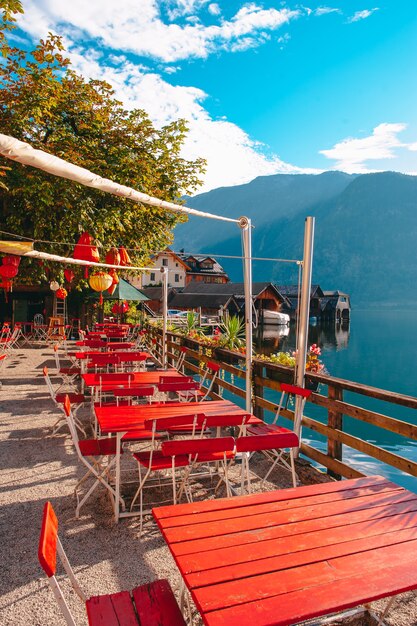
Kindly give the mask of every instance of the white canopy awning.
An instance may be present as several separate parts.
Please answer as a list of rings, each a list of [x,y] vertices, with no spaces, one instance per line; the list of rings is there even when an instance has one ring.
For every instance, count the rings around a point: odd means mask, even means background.
[[[0,241],[0,252],[2,253],[51,261],[68,264],[83,266],[90,266],[128,271],[160,271],[160,269],[156,267],[125,266],[74,259],[70,257],[64,257],[35,250],[34,251],[32,242],[6,241]]]
[[[118,196],[127,198],[135,202],[147,204],[176,212],[184,213],[228,222],[239,223],[239,220],[200,211],[174,203],[161,200],[99,176],[86,169],[73,164],[53,155],[34,148],[29,144],[0,133],[0,155],[23,164],[37,168],[57,176],[68,179],[89,187]]]

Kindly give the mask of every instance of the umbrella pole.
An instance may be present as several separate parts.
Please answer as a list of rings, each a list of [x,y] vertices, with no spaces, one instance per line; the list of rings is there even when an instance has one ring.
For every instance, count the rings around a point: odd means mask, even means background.
[[[162,364],[163,368],[167,368],[167,322],[168,300],[168,271],[163,267],[161,267],[162,287],[163,320],[162,335]]]

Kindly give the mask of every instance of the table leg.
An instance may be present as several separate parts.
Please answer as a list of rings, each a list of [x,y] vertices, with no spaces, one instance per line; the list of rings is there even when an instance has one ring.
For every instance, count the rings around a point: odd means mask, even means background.
[[[117,440],[116,445],[116,464],[115,487],[116,496],[115,499],[115,522],[118,523],[120,515],[120,495],[121,479],[120,472],[121,474],[120,461],[121,453],[122,437],[126,433],[118,432],[116,436]]]

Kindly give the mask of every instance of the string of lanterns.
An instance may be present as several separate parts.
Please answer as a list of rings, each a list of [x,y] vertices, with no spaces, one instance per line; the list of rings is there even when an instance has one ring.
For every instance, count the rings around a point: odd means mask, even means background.
[[[111,269],[107,272],[103,271],[96,271],[89,276],[89,268],[86,266],[84,276],[88,281],[91,288],[95,291],[100,293],[99,304],[103,305],[103,292],[107,290],[110,295],[114,293],[119,283],[119,278],[115,269]],[[93,244],[94,239],[89,233],[85,231],[80,236],[73,252],[73,258],[94,263],[100,262],[98,247]],[[17,275],[21,257],[9,255],[2,258],[0,268],[0,276],[1,280],[0,287],[4,289],[7,303],[7,293],[12,290],[13,279]],[[132,262],[127,251],[123,246],[118,248],[113,246],[106,254],[105,261],[108,264],[113,265],[130,266]],[[68,295],[68,291],[56,280],[52,280],[49,286],[58,299],[65,299]],[[75,272],[67,267],[64,271],[65,281],[70,285],[75,277]],[[126,312],[120,310],[119,313]]]

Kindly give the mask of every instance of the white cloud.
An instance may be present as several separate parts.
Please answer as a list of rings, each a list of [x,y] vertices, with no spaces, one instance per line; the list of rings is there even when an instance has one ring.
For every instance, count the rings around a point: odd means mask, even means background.
[[[382,123],[373,129],[372,135],[362,138],[347,138],[340,142],[330,149],[319,152],[328,158],[337,161],[333,169],[339,169],[349,173],[365,173],[373,170],[368,167],[367,162],[388,159],[393,159],[397,157],[399,149],[405,149],[411,151],[417,151],[417,143],[405,143],[400,141],[397,135],[406,129],[407,125],[403,123]]]
[[[369,17],[375,12],[379,10],[378,6],[377,8],[363,10],[355,12],[353,16],[352,16],[348,19],[348,23],[353,23],[358,21],[363,20]]]
[[[323,6],[324,7],[319,7],[315,9],[314,13],[316,16],[320,16],[332,13],[341,13],[341,11],[339,8],[335,8]]]
[[[208,5],[208,10],[211,15],[215,15],[216,16],[221,14],[221,10],[220,6],[216,3],[212,3]]]
[[[301,15],[299,10],[292,11],[286,8],[276,9],[264,9],[254,4],[243,5],[230,20],[219,19],[218,24],[206,26],[199,22],[194,23],[186,22],[182,25],[175,23],[164,23],[161,18],[159,0],[119,0],[116,12],[113,0],[91,0],[87,3],[83,0],[39,0],[35,3],[24,0],[25,13],[20,22],[23,28],[32,35],[38,37],[44,35],[46,30],[58,31],[73,38],[92,39],[108,47],[158,59],[169,63],[188,58],[204,58],[219,50],[239,50],[239,40],[250,38],[263,40],[263,31],[273,31]],[[206,2],[195,0],[176,1],[170,10],[172,15],[185,15],[190,11],[200,9]]]
[[[127,108],[142,108],[147,111],[155,125],[159,127],[179,118],[187,118],[190,130],[182,154],[183,158],[192,159],[203,156],[208,162],[204,185],[199,191],[207,191],[215,187],[234,185],[248,182],[257,176],[279,173],[314,173],[318,170],[300,168],[284,162],[276,155],[265,154],[265,147],[251,139],[241,128],[223,118],[214,120],[204,108],[203,103],[207,96],[202,90],[194,87],[174,86],[165,81],[161,76],[150,71],[145,72],[126,60],[120,62],[118,66],[110,67],[103,64],[103,60],[98,58],[96,54],[86,54],[76,51],[71,54],[72,65],[84,76],[108,81],[115,89],[117,98],[123,101]]]

